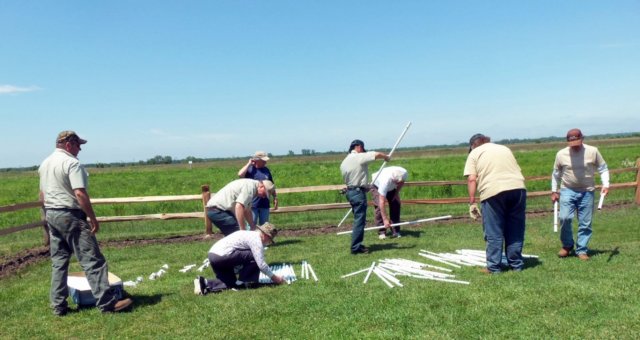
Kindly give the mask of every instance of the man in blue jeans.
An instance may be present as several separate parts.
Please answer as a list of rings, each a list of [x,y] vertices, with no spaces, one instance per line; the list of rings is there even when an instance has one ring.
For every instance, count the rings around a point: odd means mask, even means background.
[[[369,253],[369,249],[362,244],[364,236],[364,229],[366,222],[367,199],[366,194],[369,190],[368,179],[368,164],[378,159],[390,160],[389,156],[380,152],[371,151],[366,152],[363,141],[357,139],[351,142],[348,155],[339,166],[345,183],[347,187],[346,196],[353,210],[354,219],[351,246],[351,254]]]
[[[602,185],[601,195],[607,195],[609,184],[609,171],[605,161],[597,148],[583,143],[584,138],[580,129],[570,129],[567,134],[568,146],[559,151],[556,155],[551,184],[552,189],[551,200],[555,202],[559,201],[560,210],[559,215],[561,226],[560,236],[562,247],[557,255],[562,258],[568,257],[576,245],[575,254],[583,261],[589,260],[588,251],[588,244],[592,235],[592,213],[594,208],[595,174],[596,169],[600,174]],[[576,212],[578,216],[578,228],[576,243],[573,238],[572,221]],[[560,183],[560,192],[558,195],[558,183]]]
[[[526,191],[523,176],[515,158],[512,153],[506,146],[490,143],[490,138],[482,134],[476,134],[470,138],[469,154],[464,169],[464,174],[467,178],[467,182],[470,206],[469,210],[471,218],[476,219],[483,217],[482,221],[486,245],[486,257],[487,267],[481,270],[486,273],[498,273],[502,271],[501,264],[504,245],[508,266],[515,271],[522,271],[524,264],[522,254],[525,232]],[[476,192],[480,193],[481,212],[478,208],[475,196]]]

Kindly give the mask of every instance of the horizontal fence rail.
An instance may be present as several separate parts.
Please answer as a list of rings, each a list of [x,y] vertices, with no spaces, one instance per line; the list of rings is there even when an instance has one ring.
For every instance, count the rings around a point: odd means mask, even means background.
[[[152,220],[204,219],[206,234],[212,234],[212,224],[206,216],[206,204],[212,194],[209,190],[209,186],[203,185],[201,189],[203,194],[197,195],[143,196],[139,197],[107,198],[97,198],[91,199],[93,205],[107,204],[123,204],[161,202],[196,201],[202,201],[203,210],[198,212],[166,213],[120,216],[101,216],[97,218],[100,223]],[[296,206],[282,206],[275,210],[270,210],[273,214],[319,211],[350,208],[350,203],[338,203],[315,204]],[[611,189],[636,188],[635,203],[640,205],[640,158],[636,163],[636,167],[632,167],[609,170],[613,173],[636,172],[636,182],[610,184]],[[343,190],[346,185],[327,185],[285,188],[278,188],[278,194],[315,192],[322,191]],[[457,197],[455,198],[423,199],[403,199],[401,204],[459,204],[468,202],[468,197]],[[408,187],[466,185],[467,183],[464,179],[454,181],[420,181],[408,182],[404,185]],[[46,223],[44,219],[18,226],[14,226],[0,230],[0,236],[44,226],[46,230]],[[42,203],[38,201],[0,206],[0,213],[12,212],[27,209],[42,208]],[[550,190],[544,191],[528,192],[527,197],[540,197],[550,195]],[[550,180],[550,176],[535,176],[524,179],[527,181]],[[49,240],[45,232],[45,244]]]

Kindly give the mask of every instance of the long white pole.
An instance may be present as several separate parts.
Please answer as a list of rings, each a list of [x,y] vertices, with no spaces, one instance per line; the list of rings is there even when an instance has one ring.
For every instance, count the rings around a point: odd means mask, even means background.
[[[391,227],[398,226],[413,224],[414,224],[431,221],[446,219],[449,219],[453,216],[449,215],[445,215],[447,216],[442,216],[438,217],[422,219],[413,221],[396,223],[390,225]],[[383,226],[369,227],[364,229],[365,231],[369,230],[373,230],[385,228],[384,224]],[[353,232],[351,231],[345,231],[341,232],[338,232],[337,235],[349,234]]]
[[[559,202],[555,201],[553,207],[554,211],[553,212],[554,217],[553,224],[553,228],[554,232],[558,232],[558,203]]]
[[[398,145],[403,138],[406,133],[411,125],[411,122],[409,122],[399,137],[388,155],[390,159],[392,155]],[[337,227],[340,227],[344,222],[348,216],[352,211],[351,207],[348,212],[345,215],[340,222]],[[373,179],[372,183],[375,182],[375,181],[380,174],[381,170],[385,167],[387,162],[385,160],[382,165],[377,174],[376,178]]]

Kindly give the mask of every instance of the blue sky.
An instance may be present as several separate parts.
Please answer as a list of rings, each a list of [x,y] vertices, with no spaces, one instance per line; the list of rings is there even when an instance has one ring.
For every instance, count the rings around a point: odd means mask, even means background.
[[[56,134],[70,128],[89,141],[78,157],[85,163],[146,160],[160,154],[178,158],[248,156],[258,149],[281,155],[291,150],[344,151],[353,138],[363,139],[369,149],[391,147],[409,121],[413,123],[400,146],[417,146],[463,142],[478,131],[497,139],[563,136],[569,128],[580,127],[586,135],[640,131],[640,1],[557,1],[276,1],[43,1],[3,0],[0,4],[0,134],[0,168],[38,165],[53,149]]]

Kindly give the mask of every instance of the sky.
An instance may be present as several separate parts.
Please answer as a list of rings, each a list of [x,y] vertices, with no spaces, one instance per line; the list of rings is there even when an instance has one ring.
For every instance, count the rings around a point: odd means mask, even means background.
[[[640,0],[431,1],[321,0],[149,1],[1,0],[0,9],[0,168],[36,166],[53,151],[58,132],[73,129],[88,142],[78,156],[83,163],[138,162],[158,155],[185,158],[248,157],[259,149],[277,155],[307,151],[346,151],[352,139],[363,139],[368,149],[391,148],[410,121],[411,125],[398,147],[464,143],[478,131],[498,140],[564,136],[569,128],[580,127],[586,135],[640,131]]]

